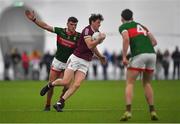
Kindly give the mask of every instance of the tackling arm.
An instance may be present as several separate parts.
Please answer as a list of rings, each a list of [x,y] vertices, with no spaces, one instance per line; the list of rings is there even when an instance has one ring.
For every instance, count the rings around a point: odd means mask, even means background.
[[[53,28],[54,27],[50,26],[44,22],[40,20],[37,19],[35,15],[34,11],[26,10],[25,13],[26,17],[30,20],[34,22],[35,24],[44,29],[48,31],[53,32]]]

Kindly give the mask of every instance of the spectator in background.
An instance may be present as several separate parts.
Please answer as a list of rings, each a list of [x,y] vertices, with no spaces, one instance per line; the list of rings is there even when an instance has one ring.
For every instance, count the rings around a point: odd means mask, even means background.
[[[117,71],[118,67],[117,69],[118,65],[118,57],[116,53],[117,52],[113,52],[112,57],[111,55],[111,60],[113,68],[113,71],[114,79],[117,79]]]
[[[107,59],[107,63],[106,64],[102,64],[103,72],[103,77],[104,75],[103,79],[105,80],[108,80],[107,72],[110,59],[110,55],[108,51],[106,49],[103,54]]]
[[[162,63],[164,70],[164,76],[167,81],[169,78],[169,67],[170,61],[171,57],[170,59],[170,54],[168,50],[165,50],[164,54],[163,55],[163,63]]]
[[[92,59],[92,61],[93,73],[94,79],[97,79],[98,74],[98,70],[97,69],[99,61],[97,57],[97,56],[94,55]]]
[[[42,59],[42,64],[45,64],[46,68],[47,75],[46,80],[50,79],[49,78],[49,75],[52,61],[54,57],[55,56],[51,55],[48,51],[46,54],[45,53]]]
[[[9,74],[9,70],[12,62],[11,59],[10,53],[7,52],[4,57],[4,80],[10,80]]]
[[[118,66],[120,69],[120,78],[121,80],[124,75],[124,66],[122,60],[122,50],[121,52],[118,56]]]
[[[22,65],[24,73],[24,78],[25,80],[28,79],[29,69],[29,58],[26,51],[25,50],[22,54],[21,58],[22,62]]]
[[[15,49],[12,49],[12,54],[11,55],[13,68],[14,74],[14,79],[17,80],[20,76],[18,70],[19,72],[19,68],[18,68],[21,61],[21,56],[17,48],[13,48]]]
[[[32,69],[32,79],[35,80],[39,80],[40,72],[40,56],[41,58],[39,51],[35,50],[34,50],[31,55],[30,57],[30,61]]]
[[[155,79],[158,80],[160,79],[160,73],[162,69],[162,66],[163,56],[160,50],[158,49],[156,54],[157,56],[156,66]]]
[[[178,46],[176,46],[175,50],[172,54],[173,64],[173,79],[175,79],[176,75],[177,74],[177,78],[180,79],[180,52]],[[176,72],[177,72],[177,73],[176,73]]]

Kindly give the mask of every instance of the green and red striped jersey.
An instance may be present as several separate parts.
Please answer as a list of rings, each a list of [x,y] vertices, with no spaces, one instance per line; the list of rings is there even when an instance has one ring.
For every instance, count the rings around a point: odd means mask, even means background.
[[[122,33],[124,31],[128,31],[129,36],[130,40],[130,48],[132,57],[143,53],[155,53],[155,51],[149,37],[147,36],[148,30],[143,26],[140,24],[134,21],[130,21],[130,22],[125,23],[120,26],[119,28],[119,32]]]
[[[64,28],[54,27],[54,33],[58,34],[57,35],[57,50],[55,55],[56,59],[57,59],[62,62],[66,63],[68,58],[69,58],[69,57],[73,52],[76,47],[77,43],[78,39],[79,41],[80,33],[77,32],[73,34],[69,34],[66,32],[66,28]]]

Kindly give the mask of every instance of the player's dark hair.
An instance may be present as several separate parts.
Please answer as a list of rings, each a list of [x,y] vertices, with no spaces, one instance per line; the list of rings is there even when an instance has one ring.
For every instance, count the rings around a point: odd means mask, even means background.
[[[122,18],[127,21],[131,20],[133,16],[133,12],[129,9],[124,9],[121,14]]]
[[[77,23],[78,21],[79,20],[75,17],[72,16],[68,18],[68,22],[70,22],[70,21],[74,23]]]
[[[95,21],[99,19],[101,21],[105,20],[104,19],[102,15],[100,14],[91,14],[91,16],[89,18],[89,24],[91,24],[93,20],[94,21]]]

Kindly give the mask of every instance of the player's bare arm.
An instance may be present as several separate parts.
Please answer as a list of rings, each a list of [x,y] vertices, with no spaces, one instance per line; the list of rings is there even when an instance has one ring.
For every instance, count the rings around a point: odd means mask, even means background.
[[[26,17],[30,20],[34,22],[35,24],[44,29],[48,31],[53,32],[53,28],[54,27],[50,26],[44,22],[40,20],[38,20],[36,16],[34,11],[26,10],[25,13]]]
[[[93,50],[95,54],[98,58],[99,60],[102,64],[106,64],[107,62],[107,60],[105,56],[101,54],[97,48],[96,46]]]
[[[153,33],[148,32],[148,36],[150,39],[153,46],[156,46],[157,45],[157,41],[153,35],[151,34]]]
[[[150,39],[153,46],[156,46],[157,45],[157,41],[150,31],[149,32],[148,28],[142,25],[141,25],[144,29],[145,31],[146,29],[147,35]]]
[[[127,57],[127,53],[129,45],[129,36],[127,31],[123,31],[121,34],[123,39],[123,64],[126,65],[129,63]]]
[[[85,41],[89,49],[91,49],[95,48],[98,44],[102,43],[106,36],[104,33],[100,33],[100,35],[97,39],[93,41],[91,36],[87,36],[85,37]]]
[[[141,26],[146,30],[147,34],[147,35],[150,39],[153,46],[156,46],[157,45],[157,41],[150,31],[149,32],[148,28],[142,25]]]

